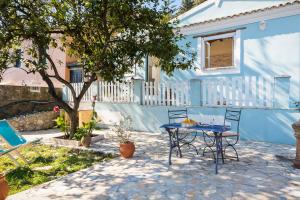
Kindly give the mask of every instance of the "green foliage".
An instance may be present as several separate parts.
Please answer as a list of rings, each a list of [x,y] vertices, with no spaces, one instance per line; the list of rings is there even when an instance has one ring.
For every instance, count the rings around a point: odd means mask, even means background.
[[[168,0],[128,0],[124,1],[116,0],[73,0],[0,0],[0,77],[5,70],[14,66],[20,59],[25,65],[22,69],[29,73],[38,73],[48,86],[49,92],[57,102],[70,116],[70,138],[75,132],[77,127],[76,114],[82,98],[92,83],[99,76],[106,81],[121,81],[126,73],[132,73],[136,65],[142,66],[143,59],[147,56],[156,57],[159,61],[158,65],[170,76],[175,69],[186,69],[191,68],[195,57],[195,53],[188,43],[180,42],[185,37],[177,31],[173,31],[178,22],[169,20],[176,10],[168,6]],[[76,92],[73,86],[59,74],[58,66],[66,60],[56,61],[51,54],[53,48],[58,48],[69,56],[77,58],[78,64],[82,67],[85,82],[81,90]],[[72,106],[63,101],[55,90],[54,81],[67,85],[74,100]],[[20,56],[18,49],[22,49],[24,56]]]
[[[206,1],[207,0],[182,0],[182,3],[180,8],[177,14],[184,14],[182,13],[186,12],[196,6]]]
[[[65,118],[65,114],[62,114],[62,115],[56,118],[55,121],[56,125],[55,127],[60,129],[60,131],[64,132],[65,136],[65,138],[68,138],[70,134],[69,132],[70,128],[70,125],[66,122]]]
[[[7,68],[9,63],[15,63],[17,56],[13,53],[9,53],[9,49],[16,50],[22,46],[24,52],[31,56],[21,58],[29,71],[42,73],[43,70],[48,69],[54,73],[54,69],[47,66],[45,61],[50,56],[46,50],[52,48],[59,48],[67,53],[68,55],[77,57],[82,66],[86,76],[89,77],[93,74],[98,74],[105,80],[112,81],[124,78],[124,74],[132,71],[134,64],[141,63],[142,59],[147,55],[157,57],[163,70],[170,74],[175,68],[185,69],[190,68],[193,61],[194,55],[183,47],[178,46],[177,42],[184,37],[173,30],[176,22],[170,22],[167,17],[176,11],[171,8],[163,5],[167,5],[169,1],[149,0],[142,0],[138,1],[134,0],[123,1],[109,0],[99,1],[89,0],[67,1],[54,0],[50,1],[38,0],[16,1],[8,0],[0,3],[0,53],[0,68],[3,69]],[[32,41],[32,46],[27,45],[26,47],[21,45],[26,39]],[[52,37],[55,33],[60,34],[60,37]],[[62,81],[55,75],[56,80]],[[50,76],[51,72],[45,75]]]
[[[23,149],[21,153],[31,162],[28,167],[22,160],[18,159],[18,162],[22,163],[23,167],[16,167],[10,159],[9,160],[7,156],[1,157],[0,164],[0,171],[6,173],[6,178],[9,184],[10,188],[10,195],[30,188],[36,185],[56,179],[60,177],[74,172],[91,166],[95,163],[105,161],[110,159],[114,157],[113,155],[79,150],[74,150],[67,148],[47,146],[45,145],[38,145],[34,147],[27,147]],[[39,157],[33,150],[33,148],[43,156]]]
[[[97,111],[96,113],[94,106],[95,108],[95,103],[94,101],[92,105],[93,109],[93,113],[92,118],[89,123],[84,123],[84,121],[82,127],[77,128],[77,129],[73,137],[73,139],[78,140],[78,141],[82,139],[81,138],[89,135],[90,136],[91,136],[93,131],[94,131],[96,127]]]
[[[80,141],[82,137],[89,135],[91,135],[93,131],[95,128],[96,124],[95,120],[91,120],[91,121],[87,123],[83,123],[82,127],[79,127],[76,131],[73,137],[73,139]]]
[[[122,144],[127,143],[131,141],[130,139],[131,137],[131,133],[129,132],[132,127],[132,120],[130,116],[124,116],[123,114],[122,119],[120,122],[116,127],[114,131],[118,134],[117,135],[119,142],[120,143]]]

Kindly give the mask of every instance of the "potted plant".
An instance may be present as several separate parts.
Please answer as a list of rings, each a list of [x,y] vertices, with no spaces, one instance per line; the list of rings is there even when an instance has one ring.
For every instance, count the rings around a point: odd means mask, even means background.
[[[125,158],[132,158],[135,151],[135,147],[134,143],[130,140],[131,135],[130,132],[128,132],[131,127],[131,118],[127,116],[128,117],[123,117],[119,124],[116,128],[115,131],[119,140],[119,145],[120,143],[119,149],[121,156]]]
[[[95,108],[96,96],[93,96],[92,100],[92,104],[93,112],[91,121],[88,123],[83,123],[83,130],[84,134],[82,136],[81,140],[80,140],[82,145],[86,147],[89,147],[91,143],[92,137],[92,133],[96,126],[97,113],[95,112]]]
[[[82,146],[87,147],[89,147],[91,143],[92,137],[92,133],[95,128],[96,122],[95,120],[91,120],[91,121],[87,123],[83,123],[83,125],[82,127],[77,129],[76,133],[73,135],[76,137],[78,137],[74,139],[80,140]]]
[[[1,173],[0,174],[0,199],[2,200],[6,199],[6,198],[8,195],[9,191],[9,187],[7,182],[5,178],[5,175]]]

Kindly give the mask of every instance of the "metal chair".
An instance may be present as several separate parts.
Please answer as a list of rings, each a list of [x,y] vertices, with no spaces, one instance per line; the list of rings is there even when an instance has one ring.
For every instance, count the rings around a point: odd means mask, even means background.
[[[176,120],[179,119],[183,119],[188,118],[187,109],[185,108],[186,109],[173,110],[169,110],[168,108],[168,112],[169,124],[177,122]]]
[[[241,109],[231,108],[226,108],[226,111],[224,117],[224,126],[226,125],[230,125],[232,130],[233,131],[228,131],[223,133],[222,136],[222,144],[224,139],[226,142],[226,144],[221,146],[223,146],[222,156],[223,164],[224,162],[224,158],[236,158],[238,162],[238,160],[239,160],[237,151],[236,150],[234,146],[238,143],[239,139],[239,126],[241,114]],[[214,159],[216,159],[215,153],[216,151],[214,148],[216,140],[215,137],[214,133],[208,132],[203,132],[203,135],[205,146],[203,150],[203,156],[207,153],[206,149],[208,148],[213,154]],[[226,156],[226,150],[229,146],[230,147],[234,150],[236,156]]]
[[[223,138],[226,142],[226,146],[225,144],[223,152],[225,158],[233,158],[237,159],[238,162],[239,160],[239,159],[237,151],[235,147],[234,146],[238,143],[240,136],[240,130],[239,132],[241,113],[241,109],[237,109],[229,108],[231,109],[226,109],[224,120],[224,125],[230,125],[231,127],[231,131],[225,132],[222,135],[222,140]],[[232,148],[234,151],[236,156],[226,156],[226,150],[228,147]]]
[[[185,145],[186,145],[190,148],[193,147],[198,155],[199,154],[198,150],[192,143],[196,138],[197,134],[191,134],[193,133],[189,130],[185,131],[178,132],[178,141],[180,141],[180,142],[178,150],[180,155],[181,153],[181,152],[180,148]],[[188,119],[188,112],[186,107],[185,109],[169,110],[168,109],[169,124],[174,123],[181,123],[182,120],[184,119]],[[176,134],[173,134],[173,136],[174,138]],[[179,118],[180,122],[178,121]],[[176,131],[178,130],[173,130]],[[177,154],[178,156],[178,151]],[[180,157],[182,156],[181,154]],[[192,137],[189,137],[190,136]]]

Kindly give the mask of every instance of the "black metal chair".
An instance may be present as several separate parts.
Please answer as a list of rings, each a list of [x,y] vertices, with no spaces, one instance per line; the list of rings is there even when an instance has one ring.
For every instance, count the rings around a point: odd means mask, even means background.
[[[169,124],[177,122],[179,122],[175,120],[179,119],[183,119],[188,118],[188,115],[186,107],[185,109],[172,110],[168,110],[168,112]]]
[[[233,108],[227,108],[225,113],[224,120],[224,125],[230,125],[231,127],[231,131],[224,132],[222,135],[222,143],[224,143],[223,140],[225,140],[226,144],[221,146],[223,146],[222,157],[223,162],[224,162],[224,158],[236,158],[238,162],[239,159],[238,154],[235,147],[234,146],[238,143],[240,134],[239,133],[239,128],[241,113],[241,109]],[[204,157],[205,153],[212,152],[214,159],[216,159],[215,153],[216,151],[214,148],[216,140],[215,137],[214,133],[208,132],[203,132],[203,135],[205,146],[203,150],[203,155]],[[226,156],[226,149],[229,147],[233,149],[236,156]],[[205,151],[208,147],[209,151]]]
[[[180,148],[185,145],[189,146],[187,147],[189,148],[193,147],[198,155],[199,154],[198,150],[192,143],[196,138],[197,134],[196,133],[194,134],[189,130],[183,131],[185,130],[180,130],[182,131],[178,132],[178,139],[180,142],[179,149],[177,150],[181,151]],[[188,119],[188,112],[186,107],[185,109],[169,110],[168,109],[169,124],[174,123],[181,123],[184,119]],[[176,134],[173,134],[173,138],[175,135]],[[175,131],[177,130],[172,130]],[[177,154],[178,156],[178,151]],[[179,153],[181,153],[180,151]]]

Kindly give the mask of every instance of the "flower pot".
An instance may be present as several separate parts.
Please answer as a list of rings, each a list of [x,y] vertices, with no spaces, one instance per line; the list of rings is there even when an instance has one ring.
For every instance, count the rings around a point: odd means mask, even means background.
[[[126,143],[120,144],[120,146],[119,150],[122,157],[127,158],[131,158],[133,155],[135,151],[135,147],[134,143],[130,142]]]
[[[85,147],[89,147],[91,144],[91,135],[87,135],[89,136],[83,136],[81,139],[81,144]]]
[[[8,184],[5,178],[5,175],[1,174],[0,175],[0,200],[2,200],[6,199],[7,195],[8,197],[9,189]]]

